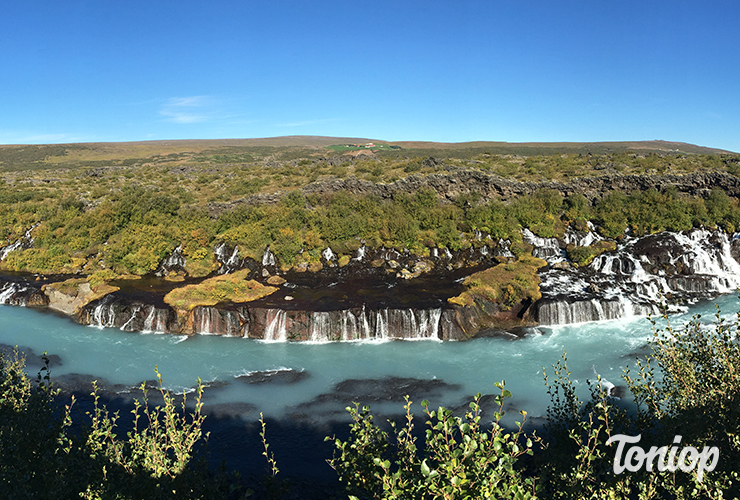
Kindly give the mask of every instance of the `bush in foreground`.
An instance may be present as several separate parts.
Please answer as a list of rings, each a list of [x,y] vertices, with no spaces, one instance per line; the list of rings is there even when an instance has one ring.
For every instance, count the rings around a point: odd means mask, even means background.
[[[133,412],[133,429],[124,436],[116,430],[118,414],[111,415],[100,403],[96,388],[93,393],[95,406],[86,423],[73,425],[72,410],[75,400],[61,409],[56,400],[58,392],[52,389],[47,367],[43,368],[36,381],[32,381],[24,370],[26,360],[16,351],[10,354],[0,352],[0,496],[5,499],[67,498],[101,499],[223,499],[233,492],[237,482],[210,473],[204,460],[197,455],[205,437],[202,431],[202,387],[199,383],[194,411],[186,410],[184,398],[180,408],[171,394],[161,388],[161,379],[158,374],[163,405],[150,408],[145,387],[142,402],[136,402]]]

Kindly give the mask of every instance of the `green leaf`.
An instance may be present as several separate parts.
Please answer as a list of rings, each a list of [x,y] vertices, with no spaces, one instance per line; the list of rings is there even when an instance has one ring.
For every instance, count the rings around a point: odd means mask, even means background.
[[[421,472],[424,477],[429,477],[431,473],[431,471],[427,463],[426,459],[424,459],[421,464]]]

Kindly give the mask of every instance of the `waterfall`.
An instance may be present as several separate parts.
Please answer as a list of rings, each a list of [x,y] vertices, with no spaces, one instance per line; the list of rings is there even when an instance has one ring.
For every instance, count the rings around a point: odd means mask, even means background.
[[[141,305],[136,305],[134,308],[130,317],[120,328],[120,330],[125,331],[134,331],[134,329],[129,327],[130,326],[134,320],[141,309]]]
[[[498,240],[498,244],[495,250],[494,255],[508,258],[513,258],[516,256],[510,251],[511,241],[509,240],[500,239]]]
[[[419,340],[423,339],[438,340],[442,339],[442,324],[443,312],[442,308],[426,309],[390,309],[386,308],[369,311],[364,307],[330,311],[296,311],[276,309],[265,310],[264,330],[262,338],[272,341],[301,340],[316,342],[345,341],[369,339],[387,340],[396,339]],[[449,318],[445,318],[445,324],[449,323]]]
[[[221,242],[214,250],[214,254],[218,262],[225,263],[227,260],[227,256],[228,248],[225,242]]]
[[[144,332],[151,333],[155,332],[164,333],[169,331],[168,322],[168,317],[169,311],[166,309],[160,309],[152,305],[144,305],[143,308],[148,308],[149,311],[144,319],[142,331]]]
[[[4,283],[2,288],[0,288],[0,304],[10,305],[11,304],[15,304],[16,301],[14,296],[20,292],[23,292],[27,290],[27,288],[12,282],[7,282],[9,283]],[[23,302],[22,305],[26,305]]]
[[[33,238],[30,233],[41,224],[37,223],[33,225],[29,229],[25,231],[24,236],[20,238],[13,243],[7,246],[0,249],[0,261],[4,260],[10,252],[21,249],[30,248],[33,243]]]
[[[143,332],[153,332],[157,331],[158,323],[155,327],[155,319],[157,319],[156,308],[153,306],[151,306],[148,314],[144,321],[144,325]]]
[[[700,299],[713,298],[720,294],[730,293],[740,288],[740,263],[732,256],[732,244],[727,234],[717,230],[693,229],[682,233],[664,232],[642,237],[625,237],[615,250],[598,255],[586,268],[551,269],[541,274],[541,290],[543,298],[534,305],[532,314],[541,324],[561,324],[659,314],[664,304],[670,312],[677,312]]]
[[[577,246],[589,246],[603,239],[596,231],[592,223],[587,221],[587,231],[579,231],[569,226],[566,231],[563,239],[565,244],[571,244]]]
[[[186,259],[182,253],[182,245],[178,245],[166,259],[161,262],[154,274],[160,277],[165,275],[174,270],[179,271],[183,271],[186,264]]]
[[[0,250],[0,261],[4,260],[10,252],[21,248],[22,246],[22,240],[20,239],[9,245],[1,249]]]
[[[367,250],[366,246],[364,244],[359,248],[358,248],[356,252],[354,257],[351,260],[355,262],[361,262],[364,258],[366,254]]]
[[[192,333],[196,334],[211,335],[243,336],[240,317],[241,313],[238,311],[226,310],[208,306],[198,306],[193,309],[192,313]]]
[[[228,274],[235,271],[240,268],[241,268],[242,262],[238,255],[239,252],[238,245],[233,248],[233,250],[230,250],[227,244],[222,242],[214,250],[214,255],[216,259],[221,265],[221,267],[218,272],[220,274]]]
[[[110,303],[111,301],[111,295],[108,295],[99,301],[93,310],[92,317],[91,326],[95,326],[99,328],[111,328],[115,326],[116,315],[114,309]]]
[[[324,250],[323,250],[321,254],[325,261],[329,262],[335,260],[335,255],[333,251],[332,251],[330,247],[328,247]]]
[[[287,315],[285,310],[277,309],[270,309],[268,312],[268,321],[269,321],[264,333],[264,339],[272,341],[286,341],[288,336],[286,330],[286,321]]]
[[[376,311],[375,336],[377,338],[384,339],[388,339],[389,335],[388,328],[388,309],[384,309]]]
[[[271,251],[269,245],[268,245],[263,255],[262,260],[262,265],[265,266],[274,266],[276,265],[276,261],[275,257]]]
[[[311,317],[308,339],[312,341],[316,341],[339,340],[339,338],[333,338],[329,312],[312,312]]]
[[[226,265],[228,269],[235,269],[239,267],[240,261],[238,255],[238,244],[234,249],[231,255],[228,260],[227,259]]]
[[[211,319],[212,311],[210,307],[201,307],[196,309],[200,314],[200,323],[199,327],[196,331],[201,334],[211,334]]]
[[[537,312],[537,319],[540,324],[545,325],[557,325],[616,319],[627,315],[625,309],[625,303],[618,299],[606,301],[602,301],[597,299],[570,302],[564,301],[546,301],[539,305]],[[628,315],[632,315],[631,309]]]
[[[440,322],[442,314],[442,308],[436,308],[438,309],[424,310],[419,311],[420,318],[418,334],[417,336],[421,338],[428,338],[437,340],[441,340],[440,333]]]
[[[522,229],[522,235],[523,241],[530,244],[534,247],[532,253],[533,256],[545,260],[549,263],[561,262],[565,260],[565,252],[560,248],[560,244],[557,238],[543,238],[535,235],[527,228]]]

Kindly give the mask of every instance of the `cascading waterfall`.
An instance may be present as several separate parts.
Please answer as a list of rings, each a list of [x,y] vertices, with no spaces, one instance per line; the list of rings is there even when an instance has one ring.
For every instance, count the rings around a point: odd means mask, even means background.
[[[530,244],[534,247],[532,253],[533,256],[545,260],[549,263],[559,262],[565,260],[565,256],[564,251],[560,248],[560,244],[557,238],[544,238],[534,235],[530,230],[526,228],[522,230],[522,235],[523,241]]]
[[[442,337],[442,324],[449,322],[449,318],[443,319],[443,312],[442,308],[428,309],[381,309],[368,311],[364,307],[331,311],[294,311],[278,309],[268,309],[265,314],[265,324],[263,338],[270,341],[303,340],[318,342],[362,340],[376,339],[381,340],[399,339],[416,340],[425,339],[439,341]]]
[[[115,311],[111,303],[111,296],[109,295],[100,300],[93,311],[91,325],[100,328],[111,328],[115,327],[116,317]]]
[[[269,246],[268,246],[265,251],[262,258],[262,265],[265,266],[275,266],[276,264],[276,259],[274,255],[271,251]]]
[[[239,257],[239,248],[236,246],[230,250],[228,244],[221,242],[214,250],[214,256],[217,262],[221,263],[221,266],[218,271],[218,274],[229,274],[241,268],[244,262]]]
[[[334,253],[329,246],[325,250],[323,250],[321,254],[325,261],[330,262],[337,259]]]
[[[599,255],[584,269],[566,268],[551,269],[541,274],[543,298],[534,307],[533,317],[542,324],[564,324],[636,316],[661,314],[663,304],[672,312],[685,310],[686,305],[703,298],[711,298],[740,288],[740,265],[732,255],[731,243],[725,232],[694,229],[684,233],[663,232],[641,238],[627,237],[615,251]]]
[[[27,287],[11,282],[7,282],[9,283],[4,283],[0,289],[0,304],[9,305],[13,304],[15,306],[17,302],[21,303],[18,305],[25,305],[24,301],[18,301],[16,297],[26,291],[27,291]]]
[[[268,311],[268,320],[269,322],[264,333],[264,340],[275,341],[286,341],[288,337],[286,327],[287,311],[280,309],[272,309]]]
[[[365,245],[364,244],[359,248],[358,248],[355,254],[352,258],[351,260],[354,262],[360,262],[364,259],[367,249]]]
[[[125,331],[134,331],[132,325],[134,321],[141,309],[142,305],[136,305],[133,309],[130,317],[120,328],[120,330]]]
[[[238,256],[238,251],[239,249],[237,244],[234,249],[231,255],[227,261],[225,266],[229,269],[234,269],[238,268],[240,264],[240,260]]]
[[[590,221],[587,221],[587,230],[583,231],[579,231],[569,226],[565,233],[563,240],[566,245],[571,244],[577,246],[589,246],[604,239],[596,232],[596,229]]]
[[[30,248],[33,243],[33,238],[31,233],[34,229],[40,225],[40,223],[36,223],[27,230],[25,232],[24,236],[20,238],[11,244],[7,246],[0,248],[0,261],[4,260],[10,252],[21,249]]]

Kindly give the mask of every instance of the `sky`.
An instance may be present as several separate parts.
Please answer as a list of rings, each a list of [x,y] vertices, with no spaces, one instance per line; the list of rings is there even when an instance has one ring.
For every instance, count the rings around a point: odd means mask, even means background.
[[[38,0],[21,2],[5,1],[0,5],[0,144],[22,144],[190,139],[248,138],[299,135],[358,137],[390,141],[599,141],[654,140],[679,141],[740,152],[740,2],[703,0],[576,1],[562,0],[347,1],[153,0]]]

